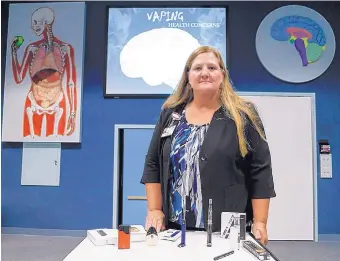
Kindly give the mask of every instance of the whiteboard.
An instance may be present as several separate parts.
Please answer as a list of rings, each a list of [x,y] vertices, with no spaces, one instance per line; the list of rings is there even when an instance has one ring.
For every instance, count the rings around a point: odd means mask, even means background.
[[[271,200],[269,214],[268,225],[267,227],[269,240],[316,240],[317,233],[316,198],[314,194],[317,179],[315,161],[316,152],[315,127],[315,103],[314,94],[286,94],[264,93],[256,95],[251,94],[240,93],[241,96],[252,101],[257,107],[263,122],[272,158],[272,164],[274,183],[277,196]]]
[[[277,196],[271,199],[268,223],[268,234],[269,240],[312,240],[317,241],[317,200],[316,189],[317,185],[316,164],[315,107],[315,95],[306,93],[302,94],[292,93],[241,93],[237,93],[247,99],[252,101],[256,106],[263,122],[272,158],[273,177]],[[114,162],[113,217],[113,228],[117,225],[119,194],[118,177],[122,172],[119,168],[119,142],[115,142]],[[135,129],[137,137],[141,129],[153,129],[155,125],[115,125],[115,141],[119,140],[119,131],[126,129]],[[148,146],[150,141],[141,141],[138,146]],[[135,173],[140,177],[143,170],[136,169]],[[133,157],[143,157],[144,160],[146,155],[134,155]]]

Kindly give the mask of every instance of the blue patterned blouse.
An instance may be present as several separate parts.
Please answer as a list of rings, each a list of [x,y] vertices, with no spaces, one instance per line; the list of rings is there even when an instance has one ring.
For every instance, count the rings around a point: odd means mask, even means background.
[[[203,210],[201,188],[201,184],[199,168],[199,155],[200,149],[209,126],[209,124],[201,125],[196,125],[188,124],[185,117],[185,110],[183,110],[180,120],[173,134],[170,157],[173,176],[170,182],[170,191],[169,195],[170,199],[170,213],[169,220],[178,224],[182,224],[182,200],[185,200],[185,196],[189,196],[190,200],[190,207],[186,206],[187,210],[186,215],[186,225],[189,227],[204,228]]]

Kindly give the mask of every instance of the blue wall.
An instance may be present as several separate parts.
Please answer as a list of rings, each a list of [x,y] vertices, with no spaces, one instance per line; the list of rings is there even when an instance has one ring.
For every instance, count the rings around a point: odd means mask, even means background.
[[[114,138],[114,124],[155,124],[163,100],[152,99],[134,100],[125,99],[117,100],[103,98],[103,92],[106,39],[105,3],[88,2],[87,11],[86,50],[85,59],[83,109],[83,135],[81,145],[64,145],[62,150],[60,187],[24,187],[20,186],[21,172],[21,144],[2,144],[2,189],[2,226],[9,227],[63,229],[81,230],[98,227],[110,227],[112,223],[113,156]],[[297,85],[284,83],[272,77],[261,65],[256,55],[255,44],[256,31],[261,21],[268,13],[276,8],[290,3],[270,2],[229,2],[231,76],[239,92],[240,91],[301,92],[316,92],[317,132],[317,139],[328,139],[332,147],[333,159],[333,179],[318,179],[319,233],[324,234],[340,233],[338,222],[340,218],[340,91],[340,16],[340,4],[335,2],[313,3],[302,3],[322,14],[332,26],[336,37],[337,49],[333,63],[321,77],[309,83]],[[2,39],[5,43],[7,30],[5,18],[8,14],[7,5],[2,3]],[[3,58],[2,73],[5,64]],[[2,53],[6,53],[3,46]]]

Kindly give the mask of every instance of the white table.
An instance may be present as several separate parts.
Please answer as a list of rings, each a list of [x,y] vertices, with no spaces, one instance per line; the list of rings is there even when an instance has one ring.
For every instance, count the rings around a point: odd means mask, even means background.
[[[176,260],[191,261],[213,261],[214,257],[230,251],[229,242],[225,239],[219,237],[220,233],[212,235],[212,247],[207,247],[206,244],[207,239],[206,232],[194,231],[186,232],[186,247],[180,248],[177,246],[180,242],[180,237],[176,242],[172,242],[163,240],[159,240],[157,246],[147,246],[145,242],[132,242],[129,250],[119,250],[116,245],[96,246],[87,238],[82,241],[63,261],[107,261],[111,260],[128,261],[140,260],[157,261],[172,261]],[[240,249],[233,254],[224,258],[219,261],[259,261],[240,246]],[[250,237],[246,239],[252,240]]]

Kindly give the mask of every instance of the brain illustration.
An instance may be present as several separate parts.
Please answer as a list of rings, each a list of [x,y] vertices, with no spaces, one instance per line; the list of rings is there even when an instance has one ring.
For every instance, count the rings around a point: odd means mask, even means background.
[[[301,59],[303,67],[309,65],[307,64],[315,63],[322,55],[326,47],[326,38],[324,32],[320,26],[316,22],[309,18],[300,16],[286,16],[279,19],[274,22],[271,28],[271,37],[278,41],[287,41],[294,45]]]

